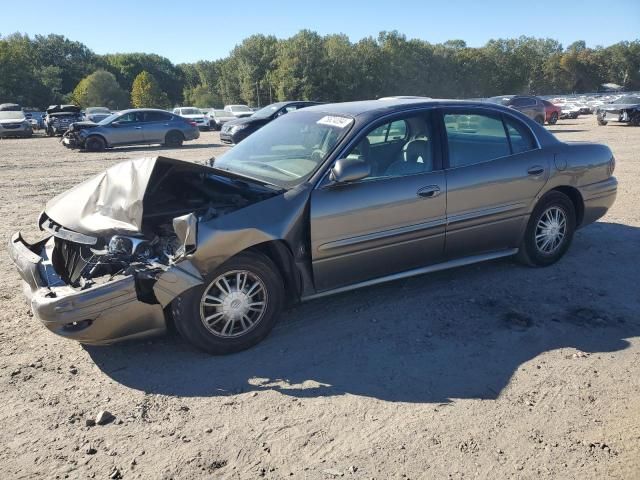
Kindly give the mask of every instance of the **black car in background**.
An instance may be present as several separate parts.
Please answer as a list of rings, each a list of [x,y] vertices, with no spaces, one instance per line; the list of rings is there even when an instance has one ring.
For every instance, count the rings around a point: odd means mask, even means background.
[[[271,104],[257,111],[252,115],[248,117],[240,118],[226,122],[221,129],[220,138],[223,143],[236,144],[273,120],[289,112],[310,106],[318,104],[318,102],[304,101],[286,101]]]
[[[533,96],[525,95],[505,95],[488,98],[487,101],[508,107],[519,111],[540,124],[543,125],[545,121],[546,115],[545,107],[541,99]]]

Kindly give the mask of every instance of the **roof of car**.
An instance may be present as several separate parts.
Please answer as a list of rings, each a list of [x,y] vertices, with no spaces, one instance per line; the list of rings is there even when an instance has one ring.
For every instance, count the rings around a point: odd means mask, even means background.
[[[132,112],[149,111],[153,111],[167,113],[173,113],[163,109],[145,108],[136,108],[132,109],[128,109],[119,111],[113,113],[124,114]]]
[[[373,113],[392,113],[396,111],[408,110],[420,106],[457,105],[480,106],[486,107],[487,103],[479,101],[444,99],[409,99],[389,98],[382,100],[370,100],[350,102],[322,104],[312,106],[305,108],[305,111],[311,111],[333,113],[354,116]]]

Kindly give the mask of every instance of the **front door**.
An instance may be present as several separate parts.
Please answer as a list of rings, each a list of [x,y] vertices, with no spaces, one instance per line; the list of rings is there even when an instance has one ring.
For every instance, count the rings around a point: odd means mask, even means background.
[[[536,198],[548,179],[551,159],[549,154],[538,148],[532,133],[526,125],[511,115],[504,115],[480,108],[470,109],[449,108],[442,111],[447,140],[448,164],[446,168],[447,192],[447,218],[446,255],[448,259],[517,247]]]
[[[140,112],[128,112],[117,118],[111,125],[111,129],[109,133],[109,143],[112,145],[141,143],[144,141],[144,133],[142,113]]]
[[[394,120],[373,128],[360,139],[347,155],[356,155],[370,164],[372,174],[368,177],[352,183],[338,184],[326,180],[313,192],[311,198],[311,240],[313,271],[317,291],[324,291],[439,262],[443,259],[446,212],[446,182],[437,145],[438,137],[434,135],[429,111],[420,114]]]

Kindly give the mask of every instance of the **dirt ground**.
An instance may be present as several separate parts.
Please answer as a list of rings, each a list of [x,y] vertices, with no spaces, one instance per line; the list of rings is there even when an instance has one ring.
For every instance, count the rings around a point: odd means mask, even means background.
[[[566,258],[547,269],[529,269],[507,259],[414,278],[306,303],[289,310],[272,334],[256,348],[228,357],[210,357],[194,350],[174,335],[110,347],[86,347],[54,336],[31,317],[22,297],[20,280],[3,247],[0,253],[0,478],[246,479],[406,478],[640,479],[640,128],[621,126],[598,127],[593,116],[563,122],[551,129],[561,139],[608,143],[616,155],[619,192],[615,206],[603,220],[578,232]],[[0,140],[0,237],[5,243],[12,231],[23,230],[31,241],[39,237],[35,222],[47,199],[120,160],[160,154],[199,162],[222,152],[217,133],[208,132],[178,151],[151,147],[127,148],[92,154],[66,150],[54,139]],[[115,420],[105,425],[86,426],[102,409],[113,413]]]

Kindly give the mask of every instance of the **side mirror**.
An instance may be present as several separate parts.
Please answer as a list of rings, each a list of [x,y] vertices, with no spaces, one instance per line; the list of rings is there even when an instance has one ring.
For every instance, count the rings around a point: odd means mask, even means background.
[[[116,121],[112,122],[111,122],[110,126],[114,128],[116,128],[120,126],[120,122]]]
[[[333,167],[331,168],[330,177],[331,180],[337,183],[344,183],[353,182],[368,177],[371,173],[370,165],[361,158],[343,158],[337,160]]]

